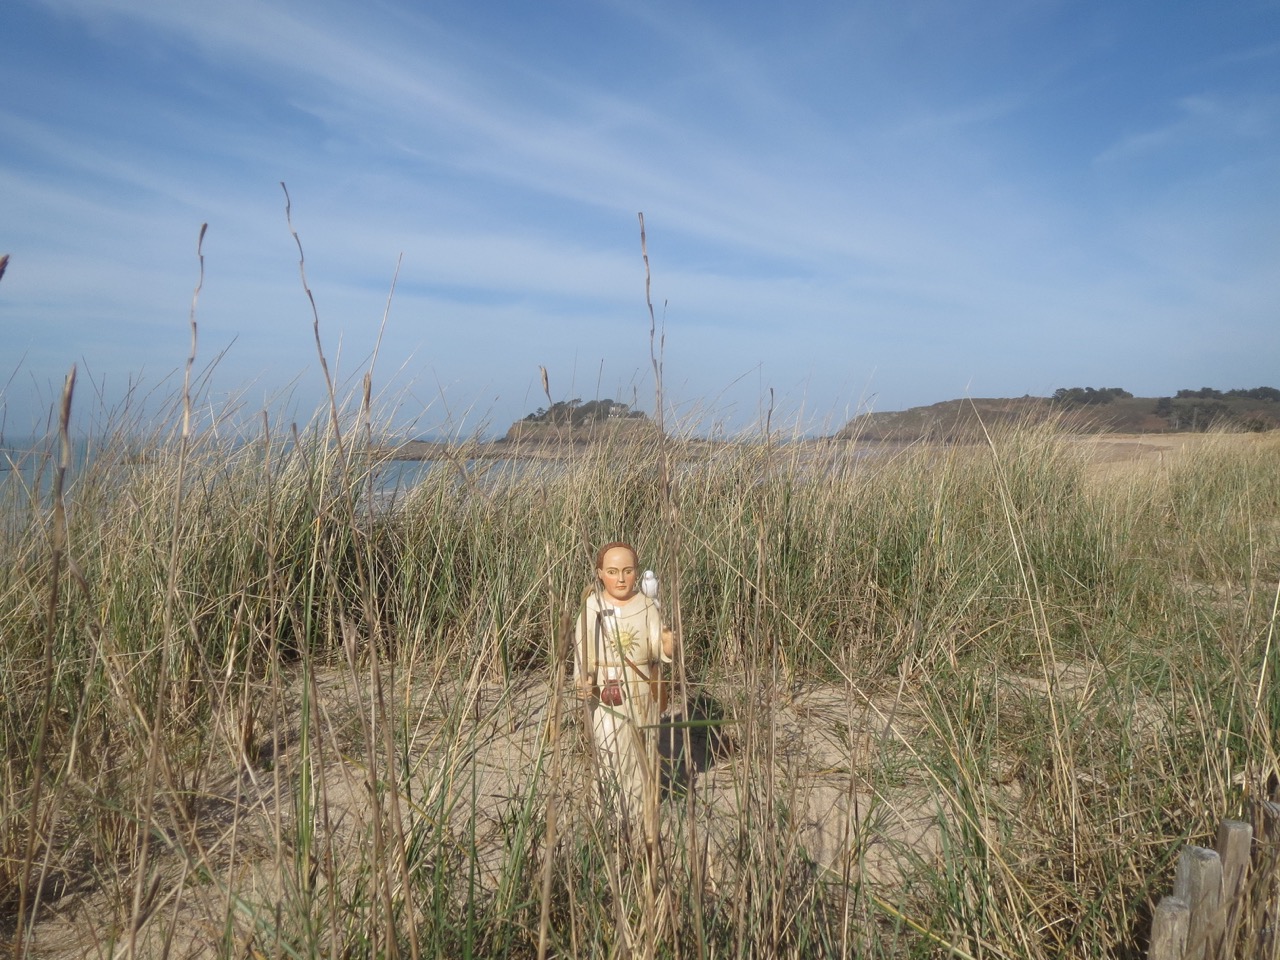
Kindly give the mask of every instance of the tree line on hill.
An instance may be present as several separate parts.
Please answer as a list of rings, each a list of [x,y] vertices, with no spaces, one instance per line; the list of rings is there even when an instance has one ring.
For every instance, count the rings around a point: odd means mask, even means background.
[[[1280,389],[1269,387],[1261,387],[1249,389],[1234,389],[1223,392],[1210,387],[1203,387],[1197,390],[1178,390],[1175,399],[1224,399],[1239,398],[1261,400],[1271,402],[1280,402]]]
[[[577,398],[566,401],[557,401],[549,408],[541,408],[523,418],[524,422],[533,423],[544,423],[577,427],[603,423],[610,420],[629,419],[642,419],[646,416],[642,411],[634,410],[627,404],[610,399],[583,401]]]
[[[1110,387],[1096,389],[1092,387],[1073,387],[1071,388],[1058,388],[1051,398],[1054,402],[1069,406],[1094,405],[1100,405],[1110,403],[1119,398],[1132,398],[1133,394],[1119,387]]]
[[[1280,388],[1264,387],[1223,390],[1208,387],[1178,390],[1175,395],[1157,398],[1150,412],[1166,421],[1171,431],[1195,431],[1223,427],[1262,431],[1280,428]],[[1073,387],[1057,389],[1050,400],[1066,408],[1100,407],[1122,400],[1132,400],[1134,395],[1120,387]]]

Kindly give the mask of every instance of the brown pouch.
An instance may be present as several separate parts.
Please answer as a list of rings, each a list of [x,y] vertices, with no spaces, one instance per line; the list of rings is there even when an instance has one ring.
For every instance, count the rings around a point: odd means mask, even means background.
[[[608,680],[600,689],[599,696],[601,703],[611,706],[619,706],[623,703],[625,696],[621,683],[616,677]]]

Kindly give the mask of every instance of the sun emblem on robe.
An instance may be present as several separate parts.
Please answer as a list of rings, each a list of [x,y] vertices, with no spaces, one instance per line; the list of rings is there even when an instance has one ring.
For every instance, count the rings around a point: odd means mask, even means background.
[[[616,644],[623,656],[630,657],[635,654],[639,646],[640,637],[635,628],[628,626],[622,626],[617,629]]]

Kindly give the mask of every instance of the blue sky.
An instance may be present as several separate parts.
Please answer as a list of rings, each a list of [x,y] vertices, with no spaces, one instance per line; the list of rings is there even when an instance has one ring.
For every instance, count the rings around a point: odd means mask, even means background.
[[[384,423],[409,432],[501,430],[545,402],[538,367],[547,367],[553,399],[608,397],[655,407],[637,213],[645,213],[655,306],[665,332],[664,375],[670,418],[701,430],[750,428],[773,399],[775,420],[822,433],[863,409],[893,410],[958,397],[1045,395],[1062,386],[1117,386],[1155,397],[1186,387],[1280,385],[1280,8],[1275,0],[1176,3],[1027,0],[757,3],[548,0],[539,3],[118,0],[9,0],[0,44],[0,251],[12,256],[0,289],[0,392],[6,433],[21,434],[44,422],[68,368],[79,365],[78,415],[102,417],[124,399],[173,395],[186,359],[200,224],[207,222],[197,368],[218,361],[204,384],[204,419],[286,406],[305,419],[323,400],[322,380],[280,183],[287,183],[329,363],[350,386],[377,354],[372,378]]]

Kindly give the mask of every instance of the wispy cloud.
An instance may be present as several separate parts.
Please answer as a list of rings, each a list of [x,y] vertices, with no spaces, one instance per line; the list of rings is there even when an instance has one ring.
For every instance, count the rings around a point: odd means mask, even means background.
[[[1280,97],[1268,98],[1269,102],[1256,99],[1229,99],[1206,94],[1194,94],[1179,98],[1171,107],[1172,116],[1163,123],[1128,134],[1102,151],[1096,158],[1096,163],[1106,165],[1149,160],[1161,154],[1205,148],[1238,149],[1243,144],[1263,142],[1275,137]]]

